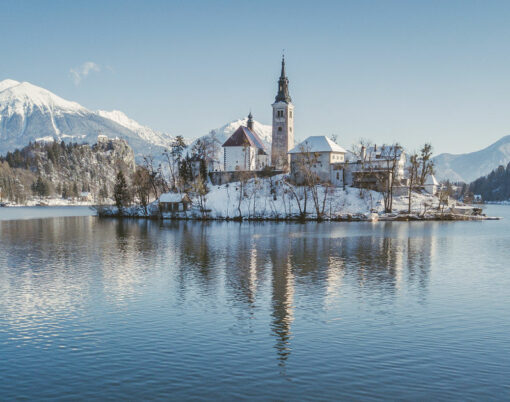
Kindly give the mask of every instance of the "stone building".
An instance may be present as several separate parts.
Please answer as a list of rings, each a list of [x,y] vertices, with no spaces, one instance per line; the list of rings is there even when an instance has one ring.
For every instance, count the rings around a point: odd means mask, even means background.
[[[282,57],[281,74],[278,83],[278,90],[275,101],[272,105],[273,110],[272,125],[272,136],[271,165],[276,169],[288,170],[289,162],[289,157],[288,153],[294,146],[294,107],[289,92],[289,81],[286,75],[285,68],[285,61]]]

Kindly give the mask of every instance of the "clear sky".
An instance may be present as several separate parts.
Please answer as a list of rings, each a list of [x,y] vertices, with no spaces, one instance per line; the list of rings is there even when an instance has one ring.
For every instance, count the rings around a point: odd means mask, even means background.
[[[286,1],[20,1],[0,0],[0,77],[32,82],[91,109],[121,110],[144,125],[173,134],[196,137],[252,111],[256,120],[271,125],[271,104],[274,100],[282,50],[285,49],[291,94],[295,107],[295,132],[298,140],[313,135],[336,135],[345,148],[362,136],[378,143],[397,141],[413,150],[426,141],[432,142],[436,151],[457,153],[477,150],[510,133],[510,1],[504,1]]]

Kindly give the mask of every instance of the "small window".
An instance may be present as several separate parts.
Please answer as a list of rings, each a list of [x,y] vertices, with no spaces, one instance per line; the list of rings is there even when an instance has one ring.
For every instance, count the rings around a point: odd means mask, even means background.
[[[292,118],[292,111],[290,111],[289,114],[290,118]]]
[[[290,132],[292,132],[292,127],[289,128]]]
[[[281,132],[282,131],[282,127],[278,127],[278,131]]]
[[[339,180],[340,178],[338,170],[336,174],[336,179]]]

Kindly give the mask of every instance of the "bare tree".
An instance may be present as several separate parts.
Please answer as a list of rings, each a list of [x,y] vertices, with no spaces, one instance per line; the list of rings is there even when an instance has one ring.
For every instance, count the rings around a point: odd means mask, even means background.
[[[397,173],[401,156],[403,151],[402,147],[397,143],[394,144],[389,146],[382,146],[381,153],[381,159],[384,160],[385,167],[384,171],[380,172],[380,177],[384,183],[383,195],[385,207],[385,212],[392,212],[394,186],[395,186]]]
[[[428,176],[434,174],[434,164],[431,158],[433,149],[431,143],[426,143],[420,151],[419,160],[420,164],[419,183],[422,187],[424,185]]]
[[[207,165],[208,169],[212,168],[215,163],[220,163],[217,158],[218,155],[221,149],[221,142],[217,139],[215,131],[213,129],[208,136],[203,137],[196,141],[192,148],[192,154],[197,155],[200,159],[204,159]]]
[[[179,164],[182,158],[184,150],[186,147],[183,136],[177,136],[172,143],[169,151],[168,149],[163,152],[163,154],[166,158],[170,174],[170,185],[169,185],[171,189],[177,189],[178,183],[179,171]]]
[[[317,218],[319,220],[323,219],[325,207],[325,202],[328,192],[328,186],[321,186],[321,180],[317,172],[317,167],[320,163],[320,154],[316,152],[312,152],[307,144],[302,144],[299,153],[295,154],[292,168],[296,183],[305,186],[310,192],[315,209]],[[321,187],[324,188],[323,197],[322,201],[320,191]]]
[[[299,210],[300,219],[305,220],[307,212],[307,208],[308,192],[306,186],[295,186],[290,182],[285,180],[284,183],[292,196],[293,196],[295,200]],[[303,206],[301,202],[301,201],[303,201]]]
[[[419,164],[419,157],[415,151],[410,157],[408,169],[409,179],[409,190],[408,213],[411,214],[412,204],[412,193],[416,186],[418,180],[419,180],[418,176]]]
[[[149,175],[149,182],[153,192],[155,198],[157,199],[163,191],[168,191],[168,187],[162,173],[161,165],[155,166],[154,158],[150,155],[145,155],[147,156],[143,156],[144,167],[147,171]]]
[[[149,171],[144,167],[138,165],[132,179],[134,194],[144,209],[145,215],[148,213],[147,208],[150,198],[150,193],[152,188],[151,183]]]
[[[362,137],[360,140],[351,147],[351,153],[355,156],[360,170],[361,178],[368,175],[372,174],[373,166],[371,162],[372,158],[372,154],[371,149],[373,149],[373,145],[371,141]],[[359,180],[357,184],[359,189],[359,193],[360,197],[364,198],[366,192],[369,188],[368,183],[363,180]]]

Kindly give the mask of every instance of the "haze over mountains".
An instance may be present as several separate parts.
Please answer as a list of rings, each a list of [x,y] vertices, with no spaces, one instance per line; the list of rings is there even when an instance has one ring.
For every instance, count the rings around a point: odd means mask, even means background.
[[[447,153],[441,154],[433,158],[435,164],[436,176],[439,180],[449,179],[452,181],[461,181],[469,183],[478,178],[487,175],[494,169],[501,165],[506,166],[510,161],[510,135],[502,138],[488,147],[476,152],[455,155]]]

